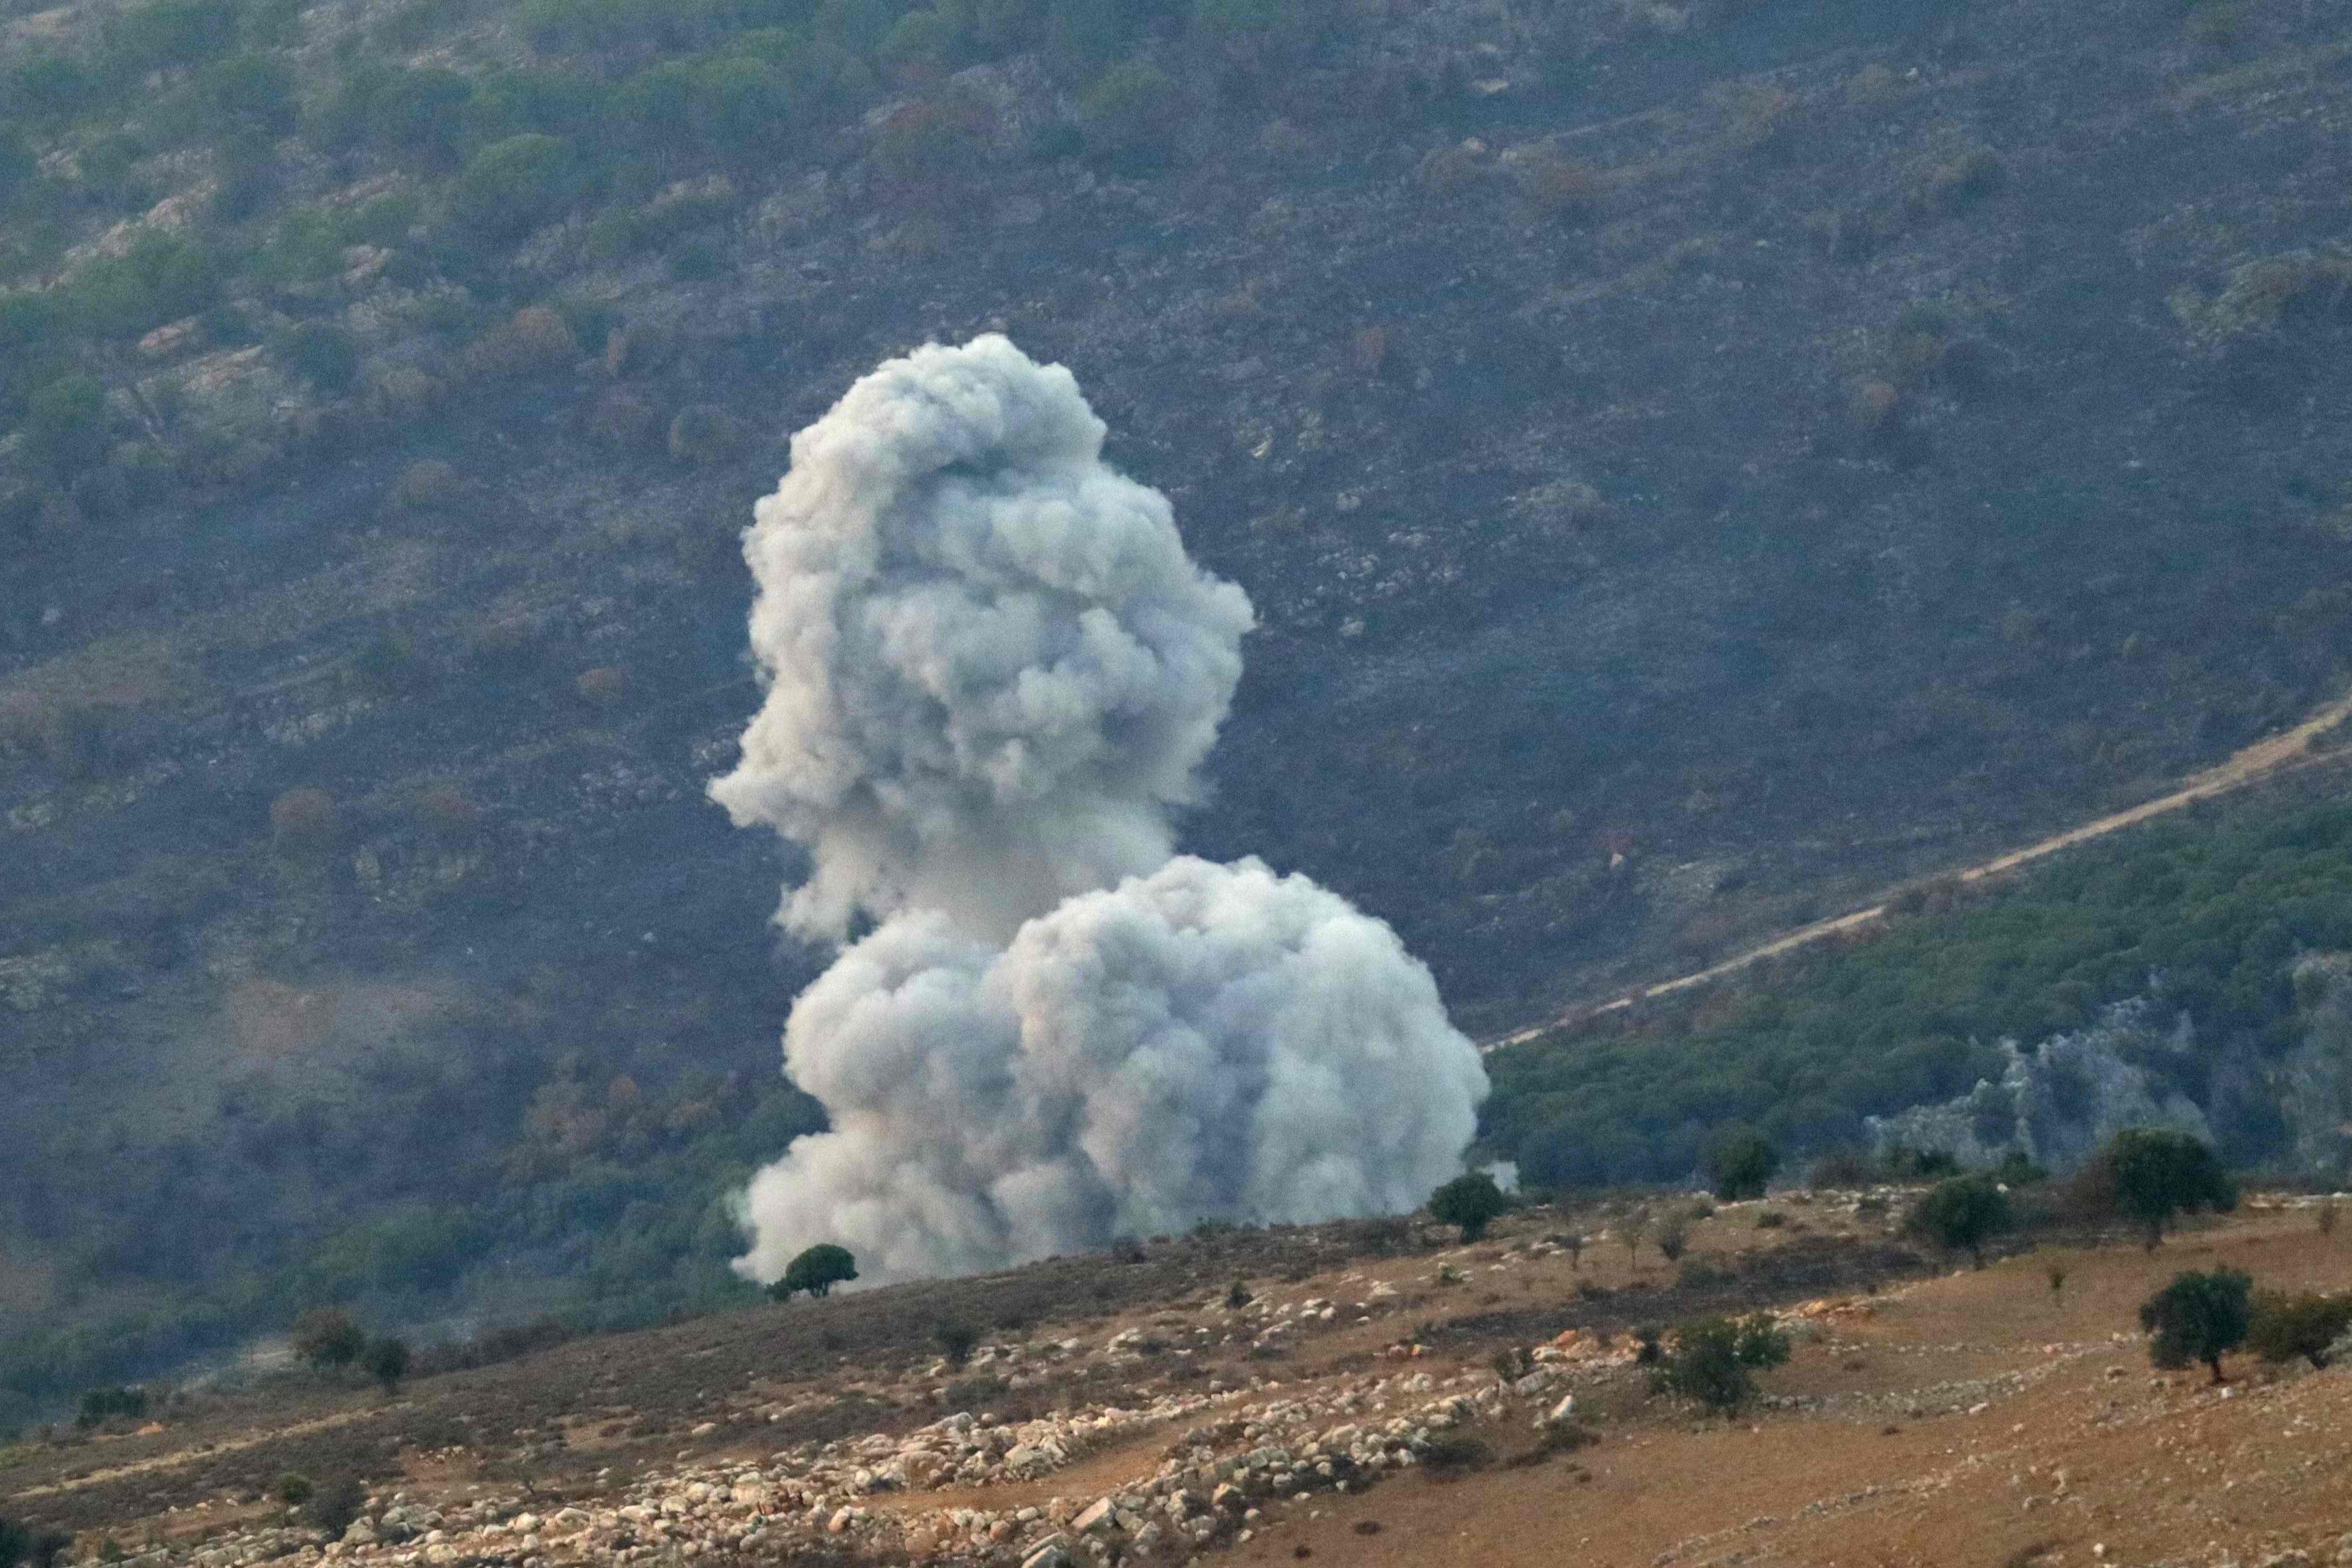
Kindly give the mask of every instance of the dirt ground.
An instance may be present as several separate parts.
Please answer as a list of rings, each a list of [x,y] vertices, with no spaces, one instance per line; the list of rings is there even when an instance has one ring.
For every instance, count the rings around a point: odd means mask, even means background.
[[[1957,1272],[1899,1248],[1884,1216],[1831,1196],[1725,1206],[1697,1226],[1680,1267],[1621,1241],[1622,1208],[1523,1214],[1475,1247],[1395,1247],[1395,1232],[1340,1227],[1167,1243],[1142,1261],[1075,1260],[978,1281],[879,1291],[573,1344],[500,1367],[417,1381],[396,1401],[355,1390],[258,1389],[205,1406],[177,1429],[42,1453],[19,1450],[0,1476],[14,1512],[121,1539],[189,1539],[266,1512],[252,1476],[352,1468],[415,1496],[459,1498],[522,1476],[543,1496],[589,1498],[625,1479],[861,1432],[903,1432],[939,1416],[941,1394],[927,1336],[944,1310],[999,1325],[992,1340],[1085,1338],[1209,1320],[1236,1276],[1268,1302],[1331,1299],[1351,1306],[1272,1355],[1239,1345],[1191,1361],[1077,1357],[1052,1387],[959,1395],[1035,1407],[1131,1403],[1208,1381],[1289,1399],[1406,1353],[1441,1376],[1482,1372],[1497,1351],[1531,1348],[1569,1329],[1604,1338],[1705,1311],[1776,1305],[1798,1331],[1793,1360],[1760,1378],[1765,1397],[1729,1421],[1650,1394],[1643,1370],[1625,1365],[1579,1386],[1579,1414],[1600,1441],[1575,1453],[1544,1453],[1522,1414],[1478,1429],[1492,1462],[1451,1477],[1408,1469],[1361,1490],[1265,1503],[1245,1541],[1202,1552],[1202,1561],[1664,1568],[1668,1564],[2045,1565],[2352,1563],[2352,1370],[2275,1369],[2236,1356],[2220,1389],[2197,1373],[2152,1371],[2134,1318],[2137,1303],[2179,1269],[2229,1264],[2273,1287],[2352,1289],[2352,1234],[2323,1235],[2310,1208],[2261,1204],[2195,1226],[2151,1255],[2132,1244],[2042,1246]],[[876,1498],[877,1508],[1013,1508],[1111,1494],[1154,1471],[1173,1433],[1147,1427],[1032,1481]],[[1566,1233],[1597,1237],[1578,1258],[1541,1245]]]

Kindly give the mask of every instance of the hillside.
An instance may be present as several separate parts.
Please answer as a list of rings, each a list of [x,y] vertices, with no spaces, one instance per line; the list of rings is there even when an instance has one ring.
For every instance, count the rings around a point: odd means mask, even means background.
[[[0,1451],[15,1517],[72,1532],[78,1554],[165,1567],[317,1559],[323,1531],[276,1493],[354,1480],[352,1521],[325,1554],[352,1563],[550,1563],[662,1561],[1077,1564],[1160,1562],[1558,1563],[1564,1548],[1589,1563],[2178,1563],[2186,1543],[2213,1562],[2329,1563],[2352,1521],[2331,1475],[2352,1440],[2347,1373],[2227,1358],[2228,1384],[2149,1367],[2136,1306],[2179,1268],[2243,1268],[2268,1287],[2341,1289],[2347,1253],[2308,1203],[2263,1201],[2149,1252],[2074,1237],[1948,1274],[1885,1240],[1885,1194],[1801,1191],[1717,1210],[1698,1224],[1679,1269],[1618,1242],[1632,1208],[1526,1213],[1471,1248],[1392,1227],[1202,1237],[955,1285],[908,1287],[575,1343],[499,1366],[415,1380],[394,1397],[292,1378],[178,1400],[145,1429]],[[1794,1351],[1731,1420],[1650,1391],[1632,1331],[1725,1309],[1771,1312]],[[962,1368],[933,1353],[936,1329],[993,1318]],[[1580,1257],[1556,1244],[1565,1226],[1591,1237]],[[1567,1399],[1574,1407],[1548,1441],[1543,1419]]]
[[[23,1402],[232,1342],[311,1300],[356,1300],[406,1320],[519,1318],[551,1306],[608,1321],[736,1298],[730,1192],[816,1115],[775,1073],[777,1022],[820,961],[764,925],[790,865],[701,800],[752,705],[735,531],[785,464],[784,441],[887,353],[995,327],[1077,372],[1126,469],[1172,496],[1192,553],[1250,593],[1262,624],[1187,847],[1307,871],[1395,924],[1468,1026],[1498,1029],[2144,796],[2344,689],[2347,278],[2347,34],[2333,13],[2281,0],[1530,6],[742,4],[91,2],[7,10],[0,58],[0,1331]],[[1920,1079],[1937,1097],[1968,1089],[1983,1042]],[[1917,1085],[1832,1106],[1841,1137]],[[1496,1142],[1574,1145],[1572,1116]]]

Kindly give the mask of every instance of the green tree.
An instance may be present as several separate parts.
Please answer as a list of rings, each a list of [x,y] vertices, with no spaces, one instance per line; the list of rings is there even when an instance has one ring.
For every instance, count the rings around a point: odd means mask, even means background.
[[[1948,1250],[1967,1250],[1978,1268],[1984,1268],[1983,1245],[2011,1223],[2011,1205],[2005,1191],[1988,1174],[1977,1173],[1946,1179],[1917,1201],[1906,1221],[1906,1233],[1931,1240]]]
[[[818,1299],[827,1296],[835,1284],[858,1279],[854,1256],[849,1250],[835,1244],[823,1243],[809,1247],[791,1260],[783,1275],[768,1288],[772,1299],[783,1302],[803,1290]]]
[[[488,237],[515,239],[560,216],[580,191],[576,162],[568,144],[555,136],[528,132],[492,142],[469,159],[453,189],[453,209],[460,221]]]
[[[321,1371],[347,1366],[356,1362],[366,1346],[365,1333],[349,1313],[339,1309],[319,1308],[305,1312],[294,1321],[289,1337],[294,1353],[312,1366]]]
[[[1748,1127],[1735,1127],[1720,1131],[1709,1143],[1703,1158],[1703,1169],[1715,1196],[1727,1202],[1762,1197],[1782,1160],[1780,1151],[1761,1132]]]
[[[1443,1223],[1458,1226],[1464,1242],[1479,1240],[1492,1220],[1507,1212],[1510,1203],[1489,1173],[1480,1171],[1465,1173],[1441,1185],[1433,1194],[1426,1205],[1432,1217]]]
[[[2251,1323],[2251,1278],[2242,1271],[2222,1268],[2208,1272],[2184,1271],[2141,1305],[2138,1316],[2142,1328],[2151,1334],[2150,1357],[2156,1367],[2173,1369],[2201,1362],[2210,1368],[2214,1384],[2222,1382],[2221,1356],[2246,1342]]]
[[[2141,1128],[2117,1132],[2095,1158],[2085,1177],[2120,1212],[2141,1226],[2147,1249],[2154,1250],[2179,1215],[2204,1208],[2224,1213],[2235,1206],[2236,1187],[2208,1145],[2189,1134],[2169,1128]]]
[[[2352,1296],[2263,1291],[2254,1294],[2246,1340],[2247,1346],[2267,1363],[2280,1363],[2303,1356],[2316,1370],[2328,1364],[2328,1352],[2335,1342],[2352,1327]]]
[[[1165,165],[1171,153],[1184,110],[1183,90],[1164,70],[1146,60],[1131,59],[1107,69],[1081,96],[1077,109],[1088,154],[1121,173],[1144,173]]]
[[[1743,1320],[1707,1318],[1683,1324],[1675,1331],[1674,1347],[1659,1355],[1652,1378],[1654,1389],[1696,1400],[1712,1410],[1730,1411],[1744,1404],[1754,1393],[1752,1370],[1785,1363],[1790,1352],[1790,1340],[1768,1314],[1759,1313]]]
[[[370,1341],[360,1357],[362,1367],[388,1394],[395,1391],[407,1372],[411,1357],[408,1346],[401,1339],[387,1336]]]
[[[25,437],[33,456],[58,473],[69,475],[91,465],[104,456],[107,437],[105,392],[100,383],[87,375],[71,375],[36,391],[29,399]]]

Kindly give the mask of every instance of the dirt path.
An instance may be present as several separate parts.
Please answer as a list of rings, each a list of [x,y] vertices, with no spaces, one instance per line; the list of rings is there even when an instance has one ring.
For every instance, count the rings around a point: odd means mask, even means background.
[[[1959,883],[1975,883],[2091,840],[2331,757],[2335,753],[2315,751],[2313,742],[2334,727],[2352,719],[2352,693],[2320,707],[2295,727],[2248,745],[2213,767],[2190,776],[2173,791],[2136,806],[2093,820],[1957,872]],[[1580,1006],[1481,1044],[1482,1052],[1528,1041],[1559,1026],[1591,1015],[1622,1010],[1638,1003],[1704,984],[1763,961],[1881,921],[1889,910],[1884,899],[1868,907],[1809,924],[1698,971],[1633,990],[1599,1006]]]

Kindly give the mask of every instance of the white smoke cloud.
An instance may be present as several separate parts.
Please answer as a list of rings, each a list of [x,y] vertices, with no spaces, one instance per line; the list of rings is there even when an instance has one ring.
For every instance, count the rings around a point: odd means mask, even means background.
[[[745,1272],[772,1279],[803,1246],[838,1240],[878,1278],[964,1271],[1190,1227],[1202,1218],[1301,1222],[1411,1209],[1459,1168],[1486,1084],[1475,1049],[1448,1022],[1433,979],[1388,927],[1301,876],[1278,876],[1255,858],[1224,867],[1185,856],[1116,889],[1076,897],[1024,926],[1002,952],[962,934],[937,913],[898,916],[854,946],[798,1000],[785,1032],[787,1071],[831,1112],[835,1131],[797,1141],[785,1160],[758,1173],[748,1197],[758,1237]]]
[[[1303,878],[1173,856],[1171,811],[1197,798],[1193,775],[1229,706],[1252,614],[1244,595],[1188,560],[1166,500],[1102,464],[1103,429],[1064,368],[1037,366],[1000,336],[887,363],[793,440],[792,472],[759,507],[745,548],[758,584],[751,637],[768,685],[737,768],[710,789],[740,826],[767,825],[809,847],[814,871],[779,917],[802,934],[841,938],[862,915],[881,922],[801,995],[785,1029],[786,1071],[827,1108],[833,1131],[803,1139],[753,1179],[743,1203],[754,1244],[738,1269],[771,1280],[808,1244],[848,1245],[867,1281],[987,1268],[1219,1218],[1294,1223],[1408,1209],[1458,1169],[1487,1085],[1475,1048],[1448,1023],[1432,978],[1387,926]]]
[[[1192,772],[1213,741],[1242,669],[1238,641],[1253,622],[1246,596],[1188,561],[1165,498],[1101,462],[1104,429],[1065,368],[1037,366],[1003,337],[984,336],[961,348],[925,347],[864,377],[826,416],[793,437],[791,473],[758,507],[745,550],[759,586],[751,639],[768,686],[762,708],[743,736],[741,763],[710,790],[740,826],[765,823],[811,848],[814,875],[788,899],[782,919],[802,935],[840,937],[860,912],[880,918],[903,908],[939,910],[998,938],[1061,899],[1158,866],[1173,851],[1169,810],[1196,798]]]

